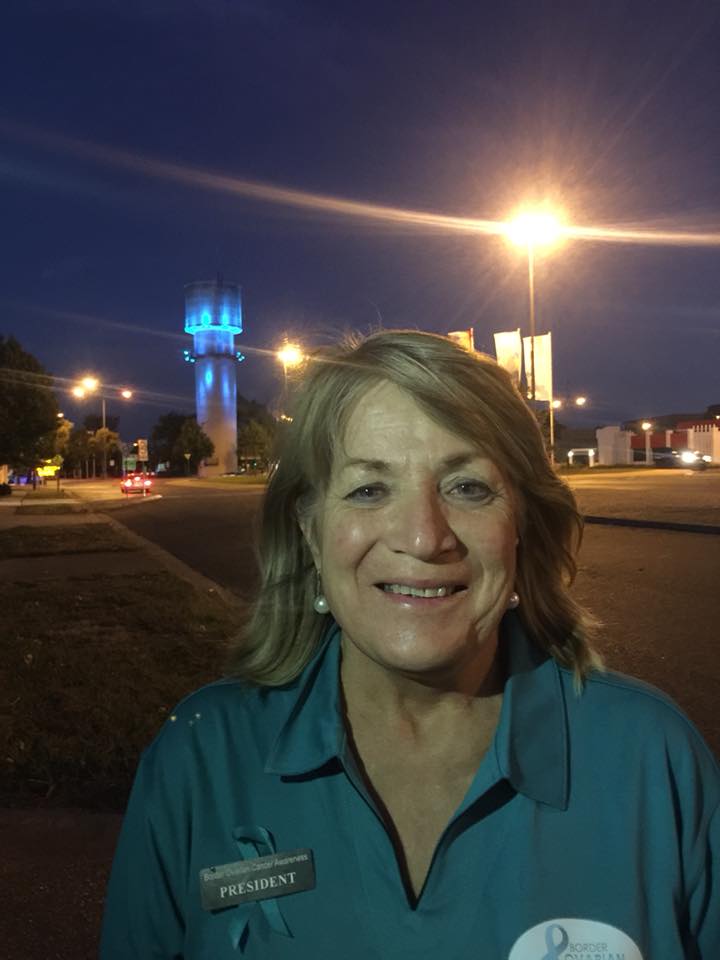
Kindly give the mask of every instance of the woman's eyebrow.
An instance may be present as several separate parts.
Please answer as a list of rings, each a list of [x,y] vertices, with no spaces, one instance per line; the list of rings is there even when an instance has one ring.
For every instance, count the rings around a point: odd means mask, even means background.
[[[354,457],[345,459],[340,465],[340,472],[353,468],[356,468],[364,472],[387,474],[392,472],[392,465],[382,460]],[[467,451],[449,455],[440,462],[441,469],[458,469],[478,459],[482,459],[482,455],[475,451]]]

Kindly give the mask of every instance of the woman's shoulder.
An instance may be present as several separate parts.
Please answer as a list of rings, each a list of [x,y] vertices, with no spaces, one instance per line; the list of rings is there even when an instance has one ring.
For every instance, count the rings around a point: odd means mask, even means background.
[[[190,754],[209,754],[227,752],[242,747],[244,755],[269,748],[283,725],[297,695],[293,685],[271,688],[254,686],[234,678],[224,678],[203,686],[184,697],[167,715],[164,723],[143,755],[144,761],[171,763]]]
[[[717,783],[720,798],[720,764],[694,723],[672,697],[648,682],[611,670],[593,670],[586,679],[581,693],[577,694],[573,688],[573,677],[569,671],[562,669],[570,727],[587,731],[592,730],[607,743],[631,752],[633,746],[639,751],[648,751],[674,759],[677,764],[701,767],[706,774]]]

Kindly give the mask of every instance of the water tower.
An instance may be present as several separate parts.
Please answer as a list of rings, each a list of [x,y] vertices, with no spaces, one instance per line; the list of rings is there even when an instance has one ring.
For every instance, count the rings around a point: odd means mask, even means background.
[[[245,357],[235,349],[234,337],[242,332],[241,294],[239,285],[225,282],[219,277],[214,281],[201,281],[185,285],[185,332],[193,336],[193,351],[185,350],[185,360],[195,365],[196,413],[198,423],[214,444],[214,455],[199,464],[198,474],[207,477],[237,471],[237,405],[236,364]]]

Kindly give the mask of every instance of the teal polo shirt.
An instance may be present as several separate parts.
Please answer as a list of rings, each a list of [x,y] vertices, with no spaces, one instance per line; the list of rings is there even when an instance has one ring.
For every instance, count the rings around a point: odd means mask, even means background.
[[[498,729],[463,801],[439,840],[424,888],[415,906],[409,902],[389,834],[356,768],[341,716],[339,630],[333,626],[318,654],[294,683],[282,688],[250,688],[230,679],[206,687],[183,700],[141,759],[113,864],[102,934],[101,960],[226,960],[243,957],[253,960],[426,960],[717,960],[720,954],[720,769],[700,735],[672,702],[650,686],[613,673],[593,674],[578,697],[571,674],[530,644],[515,613],[504,618],[500,637],[508,674]],[[205,910],[200,873],[239,895],[264,897]],[[251,878],[267,877],[266,889],[253,892]],[[292,889],[302,872],[306,889]],[[229,874],[216,868],[235,863]]]

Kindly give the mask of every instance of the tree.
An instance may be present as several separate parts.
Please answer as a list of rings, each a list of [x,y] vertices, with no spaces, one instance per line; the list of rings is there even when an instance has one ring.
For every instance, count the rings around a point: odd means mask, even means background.
[[[77,426],[71,430],[68,442],[68,449],[66,461],[66,474],[71,471],[76,475],[90,476],[90,462],[95,460],[95,437],[83,426]]]
[[[119,449],[120,439],[118,433],[110,429],[101,427],[94,432],[95,443],[97,454],[105,466],[108,462]]]
[[[33,468],[41,458],[48,441],[48,435],[54,434],[57,424],[58,405],[56,397],[52,390],[52,378],[35,357],[25,351],[14,337],[6,338],[0,335],[0,464]]]
[[[237,396],[237,419],[238,429],[249,424],[251,421],[255,421],[268,429],[272,433],[274,429],[275,419],[265,406],[254,400],[248,400],[239,393]]]
[[[174,469],[184,469],[184,461],[181,450],[179,462],[175,461],[175,449],[178,442],[183,425],[188,419],[192,419],[188,414],[172,411],[161,416],[152,429],[149,440],[149,451],[151,462],[156,466],[160,463],[170,463]]]
[[[171,457],[171,463],[187,462],[188,470],[191,466],[195,471],[201,459],[211,457],[214,452],[214,444],[198,424],[194,417],[188,417],[183,423]],[[184,454],[190,454],[189,458]]]
[[[250,420],[247,424],[239,428],[237,435],[237,450],[239,459],[253,460],[257,461],[265,469],[270,458],[274,435],[274,431],[267,426],[255,420]]]

